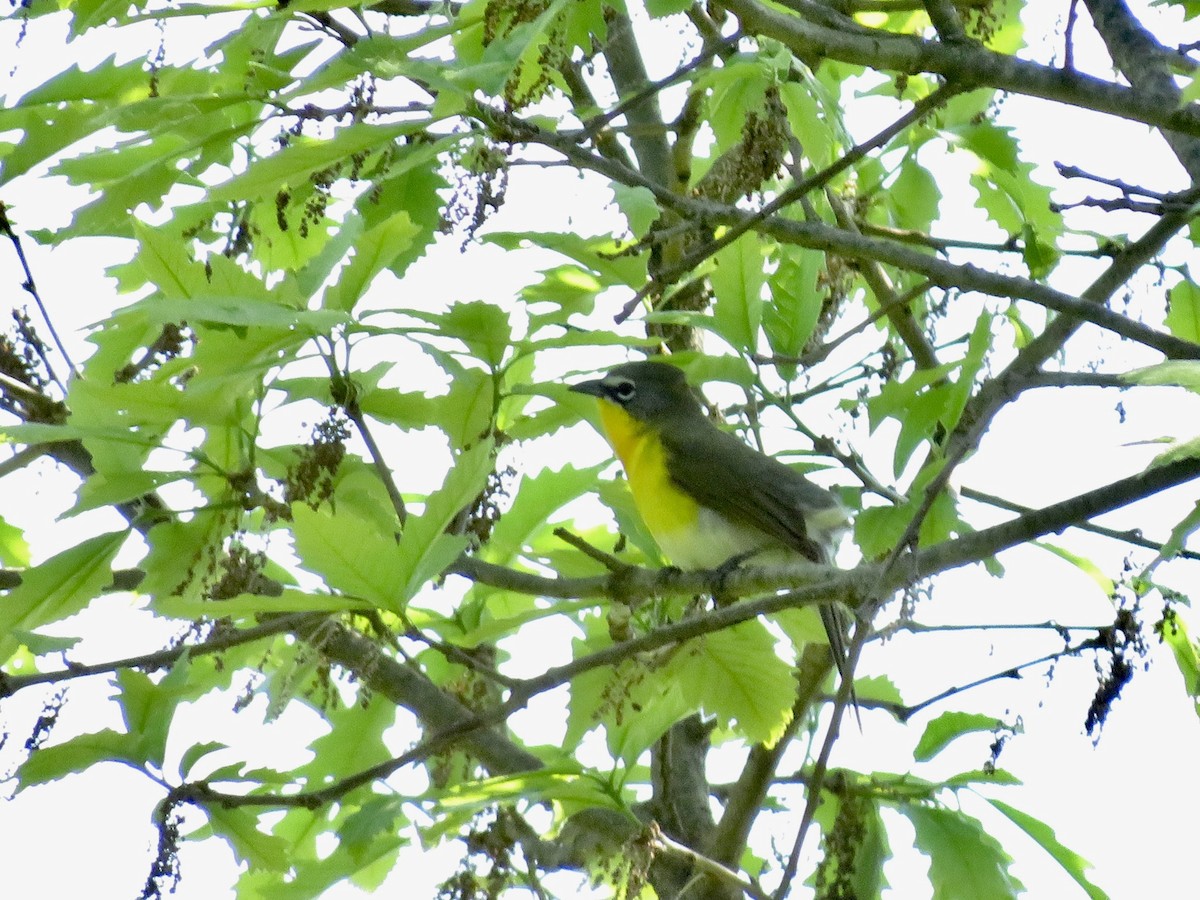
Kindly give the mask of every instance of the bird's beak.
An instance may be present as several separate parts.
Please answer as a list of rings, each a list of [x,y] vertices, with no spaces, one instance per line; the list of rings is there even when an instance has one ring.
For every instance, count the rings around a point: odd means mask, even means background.
[[[590,395],[598,397],[603,397],[607,395],[607,387],[602,379],[597,379],[578,383],[569,386],[569,390],[573,392]]]

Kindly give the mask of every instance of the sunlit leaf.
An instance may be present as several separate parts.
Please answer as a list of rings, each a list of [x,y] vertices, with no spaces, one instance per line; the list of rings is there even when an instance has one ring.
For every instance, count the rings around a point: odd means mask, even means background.
[[[1060,843],[1051,827],[1044,822],[998,799],[988,798],[989,802],[1043,848],[1086,893],[1091,900],[1104,900],[1109,896],[1087,878],[1086,873],[1091,867],[1087,861]]]
[[[755,350],[762,317],[765,253],[762,241],[753,232],[740,237],[715,255],[716,268],[710,277],[716,297],[713,314],[716,330],[737,350],[751,352]]]
[[[75,614],[103,592],[112,583],[112,560],[127,538],[126,532],[120,531],[87,538],[33,568],[23,572],[21,584],[8,593],[0,605],[0,660],[5,660],[18,646],[12,632],[16,629],[32,630]]]
[[[1008,872],[1011,859],[996,840],[984,831],[979,821],[959,811],[932,805],[908,804],[898,808],[912,822],[916,835],[916,848],[929,857],[933,900],[957,900],[966,896],[979,900],[1009,900],[1018,896],[1023,886]]]
[[[790,720],[796,689],[790,666],[775,654],[773,638],[759,622],[750,622],[716,632],[682,646],[669,665],[669,672],[679,683],[684,696],[691,702],[726,723],[736,721],[738,730],[750,742],[771,744],[778,740]]]
[[[913,753],[914,757],[917,761],[928,761],[954,740],[966,734],[982,732],[992,733],[1007,728],[1003,722],[995,718],[983,714],[949,711],[940,715],[928,723]]]

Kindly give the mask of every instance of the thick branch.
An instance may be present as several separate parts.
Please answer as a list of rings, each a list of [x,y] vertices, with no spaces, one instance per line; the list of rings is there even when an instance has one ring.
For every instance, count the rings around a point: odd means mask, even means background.
[[[1085,0],[1095,26],[1119,70],[1145,99],[1147,104],[1163,110],[1176,109],[1181,106],[1181,95],[1170,70],[1171,64],[1178,65],[1180,56],[1157,42],[1132,15],[1123,0]],[[1166,130],[1163,136],[1194,182],[1200,181],[1200,140]]]
[[[824,57],[907,74],[934,73],[961,84],[982,85],[1101,112],[1169,130],[1200,136],[1200,107],[1196,103],[1181,107],[1162,103],[1142,91],[1072,71],[1058,69],[994,52],[974,43],[928,41],[912,36],[865,28],[846,18],[839,28],[769,9],[755,0],[727,0],[723,5],[738,17],[743,29],[750,34],[760,34],[780,41],[801,58]]]
[[[652,89],[634,34],[632,24],[625,14],[614,14],[609,23],[608,43],[604,51],[613,83],[621,98],[640,97],[638,101],[627,107],[626,116],[631,126],[630,140],[641,171],[648,179],[662,186],[671,186],[673,168],[657,91]]]

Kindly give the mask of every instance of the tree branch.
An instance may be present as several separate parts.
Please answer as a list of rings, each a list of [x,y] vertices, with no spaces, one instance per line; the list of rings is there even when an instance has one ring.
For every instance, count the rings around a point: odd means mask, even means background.
[[[1181,107],[1181,93],[1172,76],[1171,67],[1180,65],[1180,54],[1163,46],[1133,17],[1123,0],[1084,0],[1095,28],[1103,40],[1117,68],[1148,103],[1162,109],[1172,109]],[[1200,141],[1182,134],[1172,134],[1172,130],[1187,131],[1166,126],[1163,136],[1194,182],[1200,181]],[[1195,67],[1185,59],[1185,66]]]
[[[521,138],[557,150],[578,166],[599,172],[619,183],[649,188],[663,205],[698,221],[735,226],[751,221],[755,229],[778,240],[855,259],[874,260],[919,273],[938,286],[959,288],[1011,299],[1026,300],[1064,314],[1075,328],[1082,319],[1127,338],[1155,349],[1172,359],[1200,359],[1200,345],[1157,331],[1104,307],[1101,302],[1200,209],[1194,197],[1187,210],[1165,214],[1138,242],[1126,248],[1083,296],[1077,298],[1030,279],[992,272],[970,264],[956,265],[894,242],[877,239],[814,222],[802,222],[780,217],[766,217],[731,206],[676,195],[622,166],[575,146],[572,142],[533,127],[517,119],[507,119],[506,128],[517,131]],[[501,115],[489,109],[480,115],[494,119]],[[1143,253],[1151,243],[1154,251]],[[1037,338],[1025,350],[1037,344]]]
[[[185,655],[192,656],[208,655],[290,631],[315,618],[323,618],[325,614],[305,612],[282,615],[255,626],[243,629],[225,629],[199,643],[178,645],[141,655],[92,664],[68,663],[66,669],[10,676],[0,671],[0,697],[9,697],[26,688],[41,684],[51,684],[126,669],[157,670],[171,665]]]
[[[633,31],[632,23],[624,13],[614,13],[608,23],[608,40],[604,53],[612,80],[620,98],[639,97],[638,101],[628,106],[626,116],[632,128],[630,138],[641,173],[649,180],[664,187],[672,186],[673,168],[657,91],[650,83]]]
[[[1133,121],[1200,137],[1200,104],[1167,104],[1143,91],[1072,71],[1057,69],[992,51],[973,43],[945,43],[863,27],[848,19],[838,27],[775,11],[754,0],[726,0],[723,5],[738,18],[745,33],[759,34],[778,40],[801,58],[823,57],[907,74],[932,73],[963,85],[986,86],[1110,114]]]

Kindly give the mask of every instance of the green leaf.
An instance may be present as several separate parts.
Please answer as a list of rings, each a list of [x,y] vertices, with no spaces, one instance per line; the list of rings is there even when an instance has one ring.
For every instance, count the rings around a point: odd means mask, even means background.
[[[21,529],[11,524],[0,515],[0,564],[9,567],[27,567],[30,562],[30,553],[29,546]]]
[[[1045,541],[1034,541],[1033,544],[1071,563],[1098,586],[1107,598],[1113,598],[1116,588],[1114,582],[1093,562],[1087,558],[1074,553],[1061,546]]]
[[[950,711],[942,714],[928,723],[914,751],[914,759],[923,762],[928,761],[954,740],[966,734],[981,732],[993,733],[999,730],[1007,730],[1005,723],[993,717],[981,714]]]
[[[1169,293],[1168,310],[1165,323],[1170,332],[1176,337],[1196,343],[1200,343],[1200,287],[1185,279],[1172,287]]]
[[[211,772],[203,776],[197,774],[193,771],[197,763],[207,756],[228,749],[228,745],[220,741],[205,741],[191,746],[181,754],[178,770],[179,776],[185,780],[197,780],[201,777],[211,777]]]
[[[1059,842],[1052,828],[1040,820],[999,800],[987,798],[989,802],[1043,848],[1086,893],[1091,900],[1107,900],[1108,895],[1087,878],[1086,871],[1092,867],[1086,860]]]
[[[1200,503],[1197,503],[1190,512],[1174,526],[1167,540],[1163,544],[1160,552],[1162,559],[1171,559],[1179,555],[1184,548],[1187,539],[1200,528]]]
[[[445,432],[454,448],[463,448],[473,445],[491,430],[496,397],[496,378],[489,373],[478,369],[470,369],[457,364],[448,366],[449,360],[444,357],[440,362],[448,369],[452,379],[450,391],[446,396],[433,398],[430,408],[433,413],[431,424],[438,426]]]
[[[346,510],[329,511],[324,509],[315,511],[304,505],[296,505],[293,510],[292,528],[295,538],[295,549],[304,567],[320,576],[329,587],[381,609],[399,609],[403,601],[401,594],[405,571],[400,559],[401,553],[394,533],[382,533],[376,524]]]
[[[932,900],[1014,900],[1022,889],[1022,885],[1009,872],[1010,858],[997,841],[985,832],[978,820],[958,811],[938,806],[907,804],[899,809],[914,826],[916,848],[930,858],[929,878],[933,887]]]
[[[17,629],[35,630],[42,626],[68,617],[83,609],[112,583],[112,560],[126,541],[127,532],[121,531],[97,535],[63,551],[22,574],[22,583],[7,594],[0,605],[0,662],[5,661],[18,645],[13,633]]]
[[[1124,380],[1132,384],[1149,385],[1167,385],[1183,387],[1195,393],[1200,393],[1200,362],[1185,360],[1169,360],[1164,362],[1130,371],[1119,376]]]
[[[557,470],[546,469],[534,476],[522,479],[510,509],[502,516],[493,529],[484,551],[487,559],[501,565],[509,565],[521,553],[526,542],[536,530],[546,525],[552,513],[589,490],[596,482],[602,465],[579,470],[569,465]]]
[[[528,232],[498,232],[480,235],[480,239],[495,244],[509,251],[534,247],[559,253],[577,262],[595,274],[605,286],[622,285],[638,290],[644,285],[647,275],[647,262],[644,254],[633,255],[622,252],[626,246],[610,237],[585,237],[572,233]]]
[[[920,473],[911,490],[913,498],[903,505],[874,507],[863,510],[854,518],[855,540],[864,556],[870,559],[878,559],[891,550],[904,533],[923,502],[921,489],[940,468],[940,463],[936,461]],[[943,490],[935,499],[926,514],[918,531],[918,546],[928,546],[970,530],[959,514],[954,496],[947,490]]]
[[[1184,690],[1193,701],[1196,713],[1200,717],[1200,647],[1190,636],[1185,622],[1176,612],[1164,617],[1160,632],[1162,639],[1171,650],[1183,680]]]
[[[790,666],[775,653],[775,640],[761,622],[751,621],[704,636],[681,647],[666,668],[668,676],[677,680],[685,698],[692,704],[715,716],[724,724],[736,721],[740,733],[750,742],[770,745],[779,739],[790,720],[796,689]]]
[[[815,167],[822,168],[832,162],[835,140],[827,123],[826,108],[817,95],[821,90],[820,85],[810,78],[803,83],[789,79],[777,87],[787,110],[789,124],[802,145],[805,154]]]
[[[894,471],[897,476],[902,472],[912,455],[922,442],[929,441],[952,406],[954,396],[951,387],[944,379],[955,366],[947,363],[934,369],[917,371],[902,381],[888,381],[878,395],[868,400],[867,408],[872,430],[876,429],[885,418],[892,418],[900,423],[901,429],[894,451],[893,462]]]
[[[824,254],[811,249],[787,246],[780,248],[780,260],[777,270],[769,279],[770,302],[763,317],[763,327],[774,354],[787,358],[798,357],[804,350],[816,327],[825,298],[818,288],[818,280],[824,264]]]
[[[969,770],[958,773],[944,780],[942,785],[952,789],[983,784],[990,785],[1018,786],[1024,783],[1009,771],[999,768]]]
[[[210,291],[203,267],[196,261],[188,250],[189,244],[167,230],[148,226],[135,220],[133,230],[140,247],[132,263],[140,268],[149,282],[154,285],[168,298],[189,298],[198,293]],[[143,304],[152,309],[156,308],[154,304]],[[168,318],[159,321],[172,321]]]
[[[363,864],[380,839],[399,842],[398,834],[408,825],[409,820],[404,811],[404,798],[375,796],[369,799],[345,820],[338,829],[338,838],[355,863]]]
[[[508,314],[498,306],[481,301],[454,304],[447,313],[436,318],[444,335],[461,340],[475,358],[485,363],[494,370],[499,367],[511,342],[511,331]]]
[[[408,211],[401,210],[373,227],[356,239],[353,245],[354,255],[350,262],[342,271],[337,284],[326,293],[324,305],[328,308],[350,312],[365,293],[377,275],[392,265],[395,259],[409,248],[421,228],[412,221]]]
[[[49,636],[22,629],[14,629],[10,635],[33,656],[38,656],[53,653],[61,653],[72,649],[80,643],[81,637],[63,637]]]
[[[467,546],[467,538],[461,535],[444,533],[452,520],[465,509],[471,509],[485,486],[493,467],[493,447],[491,441],[483,441],[459,455],[443,486],[427,498],[423,512],[417,517],[411,517],[405,527],[400,548],[402,554],[398,575],[399,598],[402,603],[413,597],[423,584],[443,571]]]
[[[855,678],[855,694],[859,700],[868,701],[873,701],[900,706],[904,705],[903,697],[900,691],[889,677],[881,675]]]
[[[247,863],[251,870],[262,869],[274,872],[285,872],[290,864],[287,841],[280,837],[264,833],[258,826],[259,820],[258,814],[235,808],[226,808],[218,804],[209,804],[206,809],[212,833],[227,840],[239,861]]]
[[[910,155],[901,166],[899,174],[887,192],[889,204],[894,211],[894,219],[900,227],[921,232],[927,232],[931,223],[937,218],[941,193],[932,175]]]
[[[646,10],[652,18],[659,18],[682,12],[690,8],[692,4],[691,0],[648,0],[645,4]]]
[[[709,123],[717,139],[717,153],[728,150],[740,142],[748,111],[762,109],[766,90],[776,82],[775,77],[757,56],[739,54],[726,60],[720,69],[709,69],[698,82],[695,89],[710,91],[708,102]],[[694,175],[703,175],[699,170]]]
[[[116,760],[126,761],[134,765],[140,765],[142,760],[137,750],[137,736],[106,729],[98,732],[80,735],[60,744],[36,749],[18,769],[17,777],[22,789],[61,778],[69,774],[81,772],[98,763]]]
[[[613,183],[612,188],[617,206],[625,216],[631,233],[636,236],[644,235],[661,214],[659,207],[652,191],[642,186],[631,187],[618,183]]]
[[[384,733],[396,723],[396,707],[383,698],[376,697],[362,705],[354,704],[347,706],[337,703],[325,713],[329,724],[329,731],[311,743],[314,758],[295,773],[319,783],[331,777],[345,777],[388,759],[390,755],[383,738]]]
[[[178,703],[191,695],[188,684],[189,661],[185,654],[172,665],[166,676],[156,681],[141,672],[125,669],[117,671],[116,680],[120,691],[116,699],[121,708],[127,731],[137,737],[137,751],[140,761],[148,762],[161,769],[170,728]]]
[[[501,802],[521,798],[566,800],[594,804],[598,801],[607,805],[612,801],[598,790],[599,784],[594,778],[580,777],[578,764],[568,761],[548,765],[532,771],[496,776],[478,781],[455,785],[440,795],[439,802],[449,809],[479,809]]]
[[[252,163],[245,172],[209,190],[208,200],[220,202],[272,199],[284,188],[298,186],[308,181],[314,172],[343,164],[349,158],[367,151],[384,149],[402,135],[421,130],[425,122],[384,125],[358,123],[340,128],[330,139],[319,139],[302,136],[277,153]]]
[[[764,245],[756,233],[751,232],[743,235],[715,255],[716,268],[710,276],[715,298],[713,317],[715,330],[736,350],[751,353],[755,352],[762,318],[762,292],[765,281]]]

